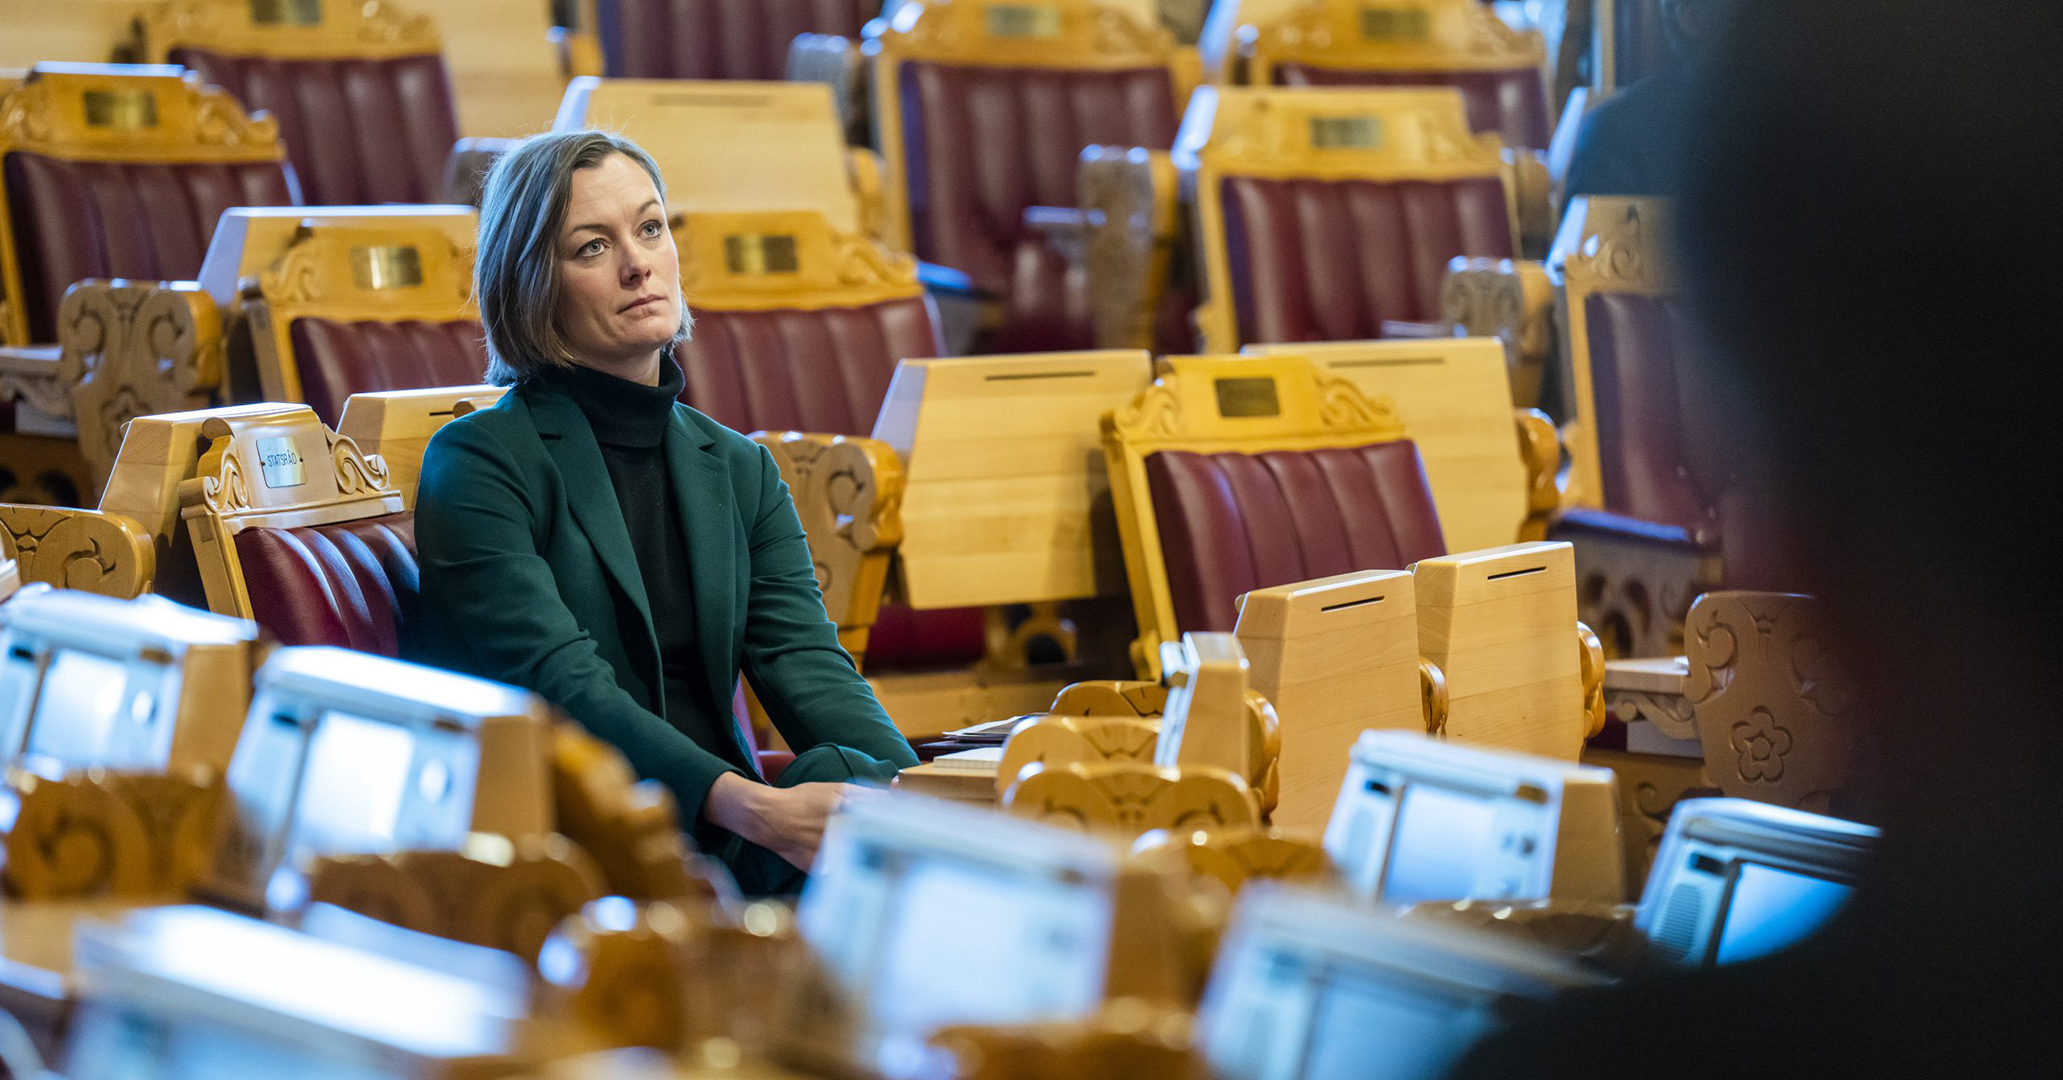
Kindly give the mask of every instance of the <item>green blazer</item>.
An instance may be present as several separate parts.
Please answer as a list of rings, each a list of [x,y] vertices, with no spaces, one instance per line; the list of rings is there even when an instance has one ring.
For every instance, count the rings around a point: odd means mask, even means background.
[[[648,596],[597,440],[580,406],[559,390],[533,382],[517,386],[492,407],[452,421],[432,438],[422,464],[414,521],[421,580],[420,613],[404,630],[403,653],[416,660],[532,689],[625,753],[637,773],[673,789],[684,826],[695,830],[709,786],[733,767],[666,721],[660,660]],[[709,694],[728,714],[741,670],[778,730],[798,754],[829,743],[881,761],[883,777],[917,761],[838,642],[815,581],[806,540],[786,484],[768,450],[683,404],[676,404],[663,443],[689,549],[693,611]],[[711,730],[728,730],[747,761],[745,736],[734,716],[712,718]]]

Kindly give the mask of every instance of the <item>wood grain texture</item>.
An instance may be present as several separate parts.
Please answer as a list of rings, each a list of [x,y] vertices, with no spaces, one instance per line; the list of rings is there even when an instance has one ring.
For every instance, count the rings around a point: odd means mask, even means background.
[[[506,393],[506,387],[480,385],[352,394],[345,402],[337,433],[354,441],[364,453],[378,456],[388,465],[390,484],[403,495],[404,504],[412,509],[422,460],[429,439],[465,407],[469,410],[489,406]]]
[[[549,14],[544,0],[406,0],[410,7],[434,18],[452,79],[462,137],[519,137],[550,129],[566,84],[552,39]]]
[[[1253,793],[1235,773],[1207,766],[1168,768],[1130,763],[1078,764],[1032,767],[1020,776],[1005,795],[1002,808],[1013,814],[1087,832],[1117,836],[1129,841],[1150,830],[1195,827],[1255,827],[1262,819]]]
[[[895,571],[898,587],[912,607],[931,608],[1045,601],[1124,594],[1124,567],[1097,430],[1103,416],[1130,403],[1152,381],[1151,358],[1143,351],[1115,350],[955,359],[907,359],[898,364],[872,435],[895,449],[905,462],[904,536]]]
[[[1421,654],[1438,667],[1446,679],[1450,702],[1446,731],[1449,738],[1574,762],[1588,727],[1580,655],[1572,630],[1576,626],[1573,551],[1568,543],[1526,543],[1422,560],[1415,567]]]

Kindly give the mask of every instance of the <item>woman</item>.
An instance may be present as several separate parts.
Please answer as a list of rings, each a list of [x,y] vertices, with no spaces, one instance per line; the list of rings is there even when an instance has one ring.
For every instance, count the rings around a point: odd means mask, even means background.
[[[666,783],[698,844],[724,860],[751,894],[797,888],[848,779],[882,781],[916,761],[841,647],[821,601],[798,516],[769,452],[676,400],[684,379],[672,353],[691,332],[658,169],[640,148],[611,134],[589,131],[535,136],[509,151],[487,177],[474,284],[490,354],[489,380],[513,388],[496,406],[451,422],[432,439],[423,462],[415,517],[423,611],[410,632],[410,654],[423,661],[530,688],[621,749],[640,775]],[[741,670],[797,757],[772,786],[762,782],[730,702]]]

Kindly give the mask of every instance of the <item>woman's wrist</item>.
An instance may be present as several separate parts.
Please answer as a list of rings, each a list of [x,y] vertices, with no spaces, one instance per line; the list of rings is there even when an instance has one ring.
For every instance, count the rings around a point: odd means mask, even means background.
[[[712,824],[755,843],[759,843],[762,822],[761,803],[771,789],[733,772],[725,772],[716,779],[705,798],[703,817]]]

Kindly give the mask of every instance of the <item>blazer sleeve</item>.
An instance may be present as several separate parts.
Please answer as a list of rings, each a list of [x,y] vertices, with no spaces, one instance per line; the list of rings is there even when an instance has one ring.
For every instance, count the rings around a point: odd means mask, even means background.
[[[665,784],[674,793],[684,827],[699,821],[708,791],[722,773],[739,771],[700,746],[621,687],[593,639],[561,599],[555,574],[539,550],[539,494],[521,481],[513,453],[480,423],[453,423],[440,430],[427,448],[420,477],[415,524],[424,605],[440,607],[445,626],[463,631],[463,647],[437,642],[444,654],[465,657],[461,666],[474,674],[530,689],[624,752],[636,774]]]
[[[760,491],[757,517],[749,523],[750,581],[742,657],[744,673],[777,729],[798,754],[826,742],[861,752],[883,763],[883,780],[895,770],[918,764],[914,752],[883,710],[838,639],[815,580],[807,541],[787,486],[769,450],[756,446]]]

